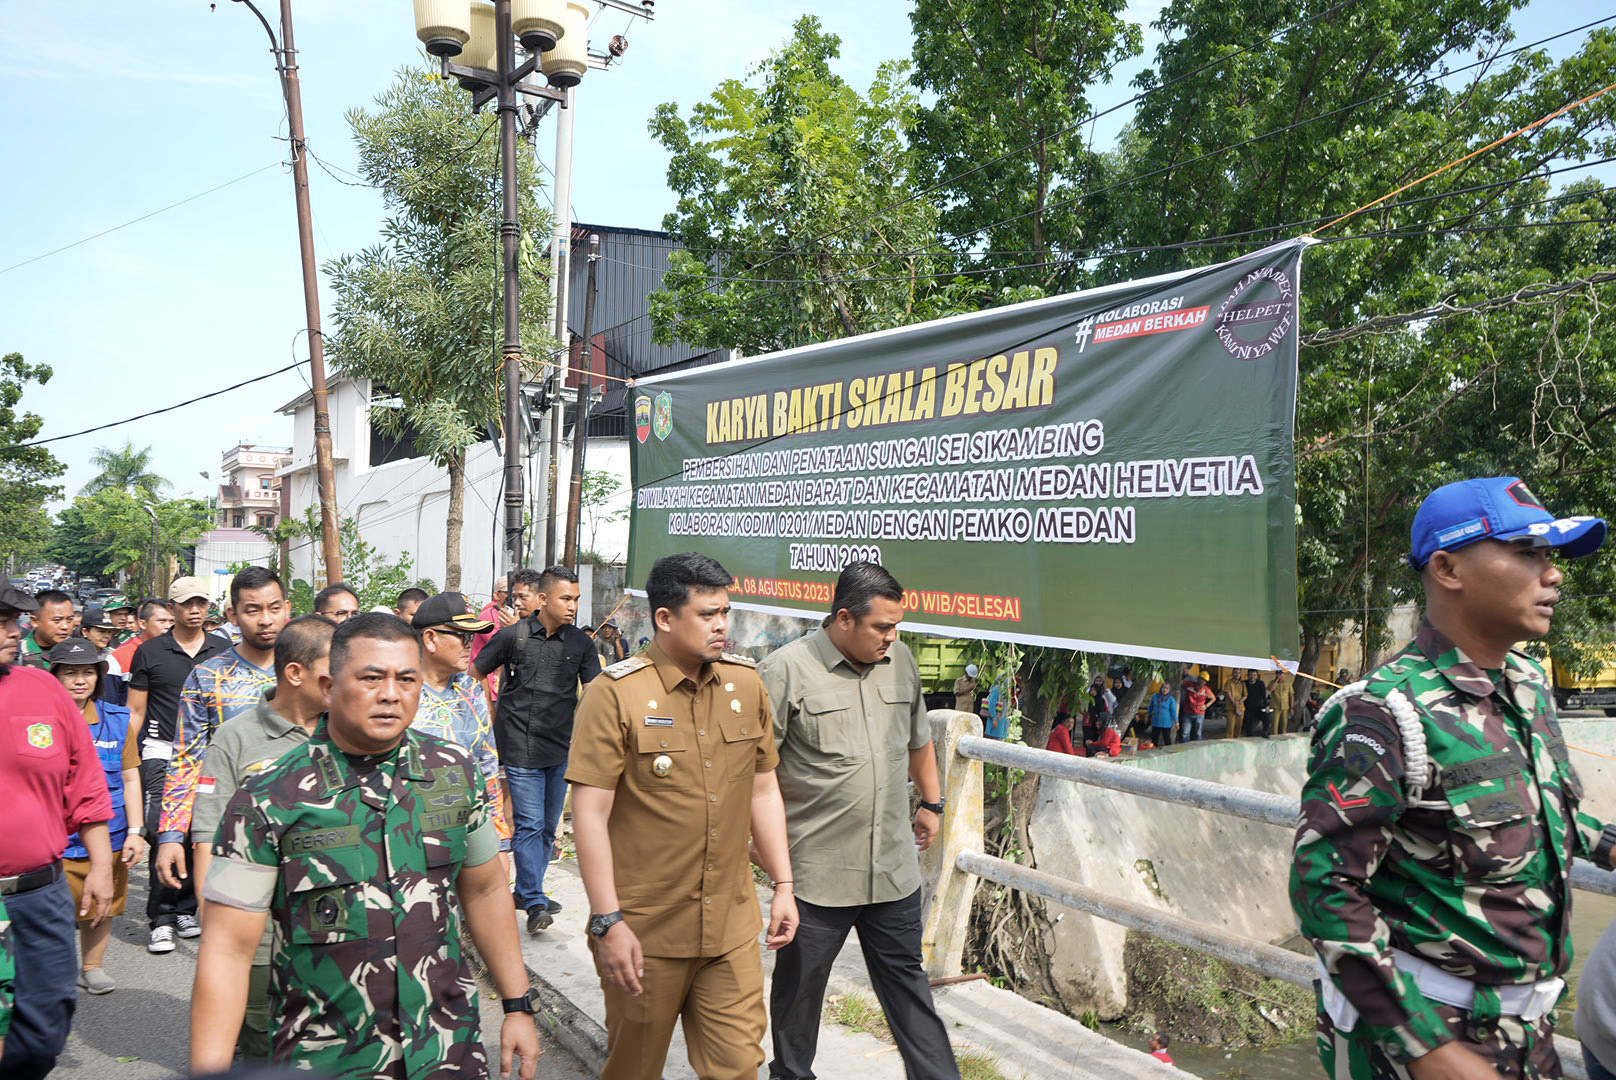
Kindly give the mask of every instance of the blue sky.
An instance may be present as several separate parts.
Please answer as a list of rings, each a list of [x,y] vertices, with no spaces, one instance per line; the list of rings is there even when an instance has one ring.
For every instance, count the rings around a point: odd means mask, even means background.
[[[173,403],[288,364],[301,355],[302,302],[291,181],[285,169],[284,112],[262,28],[240,4],[203,0],[10,1],[0,29],[0,94],[4,94],[7,169],[0,173],[0,268],[28,259],[260,169],[255,176],[124,229],[0,276],[0,350],[51,364],[56,378],[23,402],[46,418],[42,436],[60,435]],[[620,68],[589,74],[579,92],[573,202],[577,220],[656,229],[674,201],[664,182],[666,157],[645,131],[652,108],[670,99],[688,108],[724,77],[739,76],[785,39],[797,14],[808,8],[844,40],[842,75],[865,87],[879,62],[909,52],[908,3],[903,0],[727,0],[661,0],[653,24],[611,10],[599,15],[591,36],[596,46],[627,29],[631,47]],[[410,5],[400,0],[295,0],[307,133],[314,154],[345,168],[354,165],[343,112],[370,103],[398,68],[418,57]],[[69,497],[93,475],[87,460],[100,445],[152,445],[156,470],[173,480],[175,494],[209,494],[222,452],[239,442],[286,444],[291,422],[273,411],[306,387],[300,374],[290,373],[180,411],[52,446],[69,468],[64,480]],[[315,168],[311,181],[318,257],[323,260],[374,242],[382,213],[371,191],[343,185]],[[1528,40],[1602,16],[1593,0],[1538,0],[1516,19]],[[1102,107],[1127,97],[1129,72],[1093,97]],[[1097,128],[1102,146],[1126,118],[1125,110]],[[1135,0],[1133,16],[1149,23],[1157,0]],[[539,138],[547,156],[554,134],[548,120]]]

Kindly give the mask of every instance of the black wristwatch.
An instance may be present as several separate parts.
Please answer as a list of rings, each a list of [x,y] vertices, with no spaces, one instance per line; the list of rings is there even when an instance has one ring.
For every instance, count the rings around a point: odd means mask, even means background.
[[[595,914],[590,917],[587,928],[590,935],[597,938],[603,938],[610,928],[623,920],[623,915],[621,910],[604,914]]]
[[[524,1013],[531,1015],[535,1013],[535,1003],[536,991],[531,988],[523,995],[516,998],[502,999],[502,1006],[505,1014]]]
[[[936,803],[930,803],[923,800],[919,800],[918,804],[920,808],[926,809],[939,816],[943,814],[946,803],[946,797],[940,797]]]
[[[136,835],[140,837],[141,839],[150,841],[151,836],[151,832],[149,828],[143,825],[136,830]]]

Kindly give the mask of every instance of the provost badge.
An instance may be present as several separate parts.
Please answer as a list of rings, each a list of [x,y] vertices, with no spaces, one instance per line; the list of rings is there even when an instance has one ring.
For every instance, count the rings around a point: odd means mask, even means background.
[[[655,775],[660,778],[665,778],[671,773],[672,765],[672,760],[670,756],[666,754],[659,754],[654,760],[652,764],[652,770]]]

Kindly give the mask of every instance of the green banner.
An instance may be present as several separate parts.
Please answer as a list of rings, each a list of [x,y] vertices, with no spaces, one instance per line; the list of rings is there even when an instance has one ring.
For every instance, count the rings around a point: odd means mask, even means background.
[[[690,549],[710,554],[735,576],[734,605],[773,613],[823,615],[840,567],[861,558],[879,561],[905,586],[906,628],[1091,651],[1261,667],[1298,657],[1293,435],[1297,374],[1299,269],[1305,242],[1295,240],[1217,265],[641,380],[630,398],[635,423],[629,581],[641,585],[656,558]]]

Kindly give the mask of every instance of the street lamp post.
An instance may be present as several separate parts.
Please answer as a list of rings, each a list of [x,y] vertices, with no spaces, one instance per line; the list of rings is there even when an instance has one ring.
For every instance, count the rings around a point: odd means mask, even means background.
[[[251,0],[237,0],[253,12],[269,36],[287,108],[298,225],[307,332],[310,357],[310,376],[314,413],[314,435],[317,483],[321,515],[322,551],[327,583],[341,581],[342,574],[329,408],[320,311],[300,85],[293,32],[291,0],[280,0],[281,36],[278,40],[268,21]]]
[[[526,436],[521,390],[520,285],[518,271],[520,228],[517,215],[517,165],[518,93],[548,100],[567,109],[570,91],[597,59],[587,53],[588,5],[575,0],[455,0],[414,0],[417,39],[439,60],[444,77],[454,76],[472,94],[473,112],[491,101],[498,101],[502,179],[501,241],[503,298],[502,374],[504,401],[504,546],[502,564],[507,573],[523,562]],[[649,18],[655,1],[596,0],[605,5]],[[548,87],[526,81],[539,69],[547,77]],[[518,65],[516,47],[518,39],[529,56]],[[553,519],[553,501],[545,517]]]

